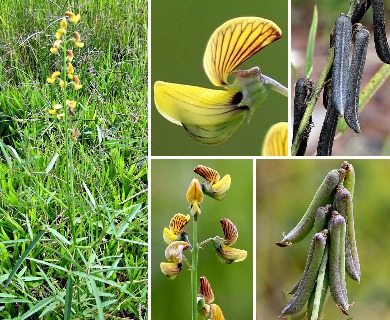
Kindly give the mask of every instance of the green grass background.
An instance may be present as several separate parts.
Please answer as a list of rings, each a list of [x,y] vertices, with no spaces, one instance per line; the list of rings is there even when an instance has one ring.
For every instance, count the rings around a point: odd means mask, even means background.
[[[184,319],[191,319],[191,294],[190,273],[187,267],[183,267],[181,273],[173,280],[168,280],[162,273],[160,269],[160,262],[167,261],[164,254],[166,247],[162,237],[164,227],[168,227],[171,219],[175,213],[189,214],[189,204],[186,199],[186,192],[193,178],[198,178],[202,183],[202,178],[193,172],[196,165],[202,164],[217,170],[221,175],[230,174],[232,180],[231,187],[222,201],[218,201],[206,196],[201,204],[202,212],[198,220],[198,241],[217,235],[223,236],[220,219],[228,218],[237,226],[239,234],[238,240],[232,247],[247,250],[248,255],[245,261],[228,265],[224,265],[219,262],[210,243],[205,245],[199,252],[199,276],[205,275],[210,282],[215,298],[214,302],[220,306],[226,319],[253,319],[253,221],[252,217],[253,191],[253,165],[251,160],[152,160],[151,171],[153,176],[151,188],[151,241],[152,245],[151,268],[151,287],[152,319],[160,320],[177,318]],[[185,229],[192,240],[192,219]],[[188,249],[185,254],[190,261],[190,253]]]
[[[152,56],[151,75],[152,85],[158,80],[218,89],[211,84],[203,69],[203,55],[208,40],[214,30],[227,20],[242,16],[258,16],[272,20],[280,27],[283,33],[282,38],[270,45],[241,65],[239,69],[247,69],[254,66],[259,66],[262,72],[287,86],[288,76],[288,3],[282,0],[270,1],[257,1],[253,0],[239,2],[230,0],[183,2],[171,0],[165,1],[151,1],[151,34],[153,41],[151,48]],[[254,114],[249,125],[246,120],[227,142],[216,146],[209,146],[198,143],[189,136],[182,127],[172,124],[159,114],[154,104],[152,91],[151,109],[152,155],[260,155],[262,143],[266,132],[272,124],[281,121],[287,121],[287,98],[275,92],[270,92],[268,98]]]
[[[341,159],[337,160],[257,160],[257,200],[257,312],[259,320],[278,319],[287,301],[282,296],[301,278],[310,244],[309,236],[291,247],[279,248],[274,243],[281,240],[283,232],[289,232],[302,217],[317,189],[325,176],[331,169],[339,168],[344,160],[352,164],[356,172],[356,180],[354,196],[354,210],[356,237],[362,273],[360,285],[347,277],[347,288],[350,303],[355,302],[354,306],[349,309],[351,319],[390,319],[390,310],[389,306],[390,296],[388,288],[390,250],[388,244],[390,225],[388,215],[390,210],[388,181],[389,173],[389,160],[372,160]],[[323,311],[323,319],[349,319],[341,313],[329,295]]]
[[[65,289],[68,276],[73,277],[73,293],[72,314],[77,319],[115,319],[119,317],[137,319],[147,317],[147,146],[147,0],[73,1],[17,1],[3,0],[0,6],[0,281],[0,319],[38,319],[38,315],[47,319],[64,319]],[[68,127],[80,129],[80,136],[73,148],[73,157],[75,184],[75,221],[77,248],[73,245],[68,214],[71,201],[66,176],[69,169],[64,142],[70,134],[64,130],[63,122],[47,114],[54,101],[61,102],[61,95],[45,81],[58,66],[59,59],[49,52],[59,25],[58,19],[67,10],[82,14],[77,28],[85,44],[84,48],[75,50],[74,66],[84,87],[72,96],[80,103]],[[40,230],[45,230],[44,235],[22,264],[8,287],[4,289],[4,284],[11,270]]]

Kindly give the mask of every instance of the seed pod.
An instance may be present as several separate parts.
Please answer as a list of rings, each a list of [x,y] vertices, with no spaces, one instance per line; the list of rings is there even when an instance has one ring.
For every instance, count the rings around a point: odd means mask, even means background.
[[[345,278],[345,233],[346,229],[345,220],[337,211],[333,211],[332,216],[329,222],[330,245],[329,248],[329,285],[331,294],[334,301],[346,315],[349,307]]]
[[[374,35],[375,48],[378,56],[385,64],[390,64],[390,49],[387,40],[385,25],[384,9],[384,5],[383,0],[372,0],[373,21]]]
[[[306,212],[294,229],[287,234],[282,240],[281,243],[289,242],[294,243],[299,241],[305,238],[312,228],[313,228],[316,214],[318,207],[325,205],[329,202],[329,198],[337,185],[341,180],[345,174],[345,170],[341,168],[340,170],[335,169],[330,171],[322,182],[310,204]]]
[[[352,13],[351,20],[352,24],[354,24],[360,22],[360,21],[368,9],[371,5],[371,0],[360,0],[360,2],[355,8],[354,12]]]
[[[314,223],[314,227],[313,229],[315,233],[319,232],[325,229],[327,225],[328,219],[330,215],[330,213],[333,209],[332,210],[332,205],[328,204],[326,206],[322,206],[318,208],[316,214]]]
[[[302,119],[306,110],[306,103],[307,99],[310,95],[313,89],[313,81],[307,78],[299,78],[295,85],[294,108],[294,113],[293,136],[295,137]],[[297,152],[297,156],[301,156],[305,154],[307,143],[311,129],[312,123],[312,117],[310,116],[309,122],[303,134],[302,140]]]
[[[367,51],[369,40],[369,31],[360,25],[356,33],[355,34],[355,38],[352,58],[351,63],[349,70],[349,95],[347,108],[344,115],[345,120],[348,126],[357,133],[360,133],[360,127],[358,119],[359,103],[359,97],[361,81],[366,59]]]
[[[331,156],[332,154],[333,143],[337,126],[338,120],[340,115],[336,109],[330,106],[327,110],[326,114],[321,131],[317,147],[317,156]]]
[[[287,305],[282,312],[283,315],[288,315],[293,314],[300,311],[304,306],[307,302],[314,287],[317,279],[319,269],[322,259],[324,251],[326,244],[327,233],[321,232],[314,235],[306,262],[305,269],[301,278],[299,282],[299,285],[295,293]]]
[[[353,201],[354,188],[355,182],[355,173],[353,165],[349,163],[346,161],[344,161],[341,167],[342,168],[346,170],[346,174],[343,183],[344,186],[350,193]]]
[[[354,224],[353,208],[352,197],[349,191],[341,185],[337,190],[335,198],[336,207],[339,213],[345,218],[346,224],[345,252],[346,256],[346,271],[349,277],[356,281],[360,284],[360,278],[361,274],[360,265],[357,248],[355,235]]]
[[[348,94],[349,72],[349,61],[350,45],[352,33],[352,26],[350,18],[343,14],[342,14],[336,19],[334,41],[334,60],[332,74],[331,102],[331,106],[337,109],[338,112],[343,116],[348,104]]]
[[[312,292],[308,301],[307,310],[307,319],[311,319],[313,313],[319,315],[320,315],[323,307],[328,290],[329,282],[329,271],[327,267],[328,259],[328,253],[329,249],[327,245],[324,252],[324,253],[319,270],[319,273],[317,279],[315,288]],[[314,303],[314,302],[320,300],[320,305]]]

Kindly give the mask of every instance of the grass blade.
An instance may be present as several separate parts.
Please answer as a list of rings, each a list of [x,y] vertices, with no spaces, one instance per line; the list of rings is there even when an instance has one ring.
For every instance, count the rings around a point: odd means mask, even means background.
[[[48,165],[45,170],[45,172],[46,174],[50,172],[54,166],[57,159],[58,159],[59,155],[60,154],[56,152],[53,157],[50,161]]]
[[[42,237],[45,231],[43,230],[42,230],[31,243],[23,254],[18,260],[12,270],[5,284],[5,288],[7,287],[15,274],[21,265],[26,259],[30,252],[31,252]]]
[[[312,64],[314,52],[315,41],[317,29],[318,19],[318,11],[316,6],[314,6],[314,9],[312,23],[310,29],[306,54],[306,59],[304,73],[305,77],[309,78],[312,71]]]
[[[67,320],[71,319],[71,305],[72,301],[73,285],[73,280],[71,275],[68,276],[68,277],[66,289],[65,303],[64,314],[64,320]]]

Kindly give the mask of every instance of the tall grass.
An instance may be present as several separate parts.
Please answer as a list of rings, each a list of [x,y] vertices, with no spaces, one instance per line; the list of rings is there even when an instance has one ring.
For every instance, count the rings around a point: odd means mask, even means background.
[[[147,319],[147,70],[147,1],[114,0],[104,1],[19,1],[4,0],[0,8],[0,241],[0,319],[38,319],[96,319]],[[85,45],[74,64],[82,78],[83,88],[74,95],[79,103],[76,117],[72,118],[71,125],[81,130],[78,141],[74,143],[72,156],[75,194],[73,200],[69,198],[66,176],[69,170],[64,141],[70,137],[61,122],[48,114],[53,99],[62,100],[45,81],[57,67],[58,61],[50,52],[52,37],[58,27],[58,19],[67,9],[82,15],[79,25]],[[72,235],[68,214],[70,200],[75,202],[75,240]]]

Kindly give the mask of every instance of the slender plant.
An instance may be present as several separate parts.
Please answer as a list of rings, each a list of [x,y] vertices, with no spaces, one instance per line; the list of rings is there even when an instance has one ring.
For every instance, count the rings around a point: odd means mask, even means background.
[[[247,251],[231,247],[236,241],[238,237],[238,231],[236,226],[230,220],[225,218],[220,221],[223,231],[224,237],[217,236],[198,242],[198,220],[201,215],[201,204],[205,194],[217,200],[222,200],[225,196],[230,187],[231,181],[230,175],[225,175],[221,180],[219,173],[215,170],[205,166],[199,165],[193,170],[207,181],[200,183],[195,177],[191,182],[186,194],[186,198],[190,205],[190,214],[184,215],[179,213],[174,215],[169,224],[169,228],[164,227],[163,234],[164,241],[168,246],[165,251],[165,257],[170,262],[160,262],[161,271],[170,279],[174,279],[181,271],[184,265],[188,266],[191,273],[192,320],[199,319],[203,320],[208,319],[224,319],[221,308],[216,304],[214,304],[214,294],[210,284],[205,276],[198,277],[199,251],[205,244],[211,243],[214,249],[218,259],[223,264],[229,264],[245,260],[247,256]],[[192,243],[184,229],[191,219],[192,216],[193,232]],[[191,252],[191,260],[188,260],[184,253],[188,248]]]

